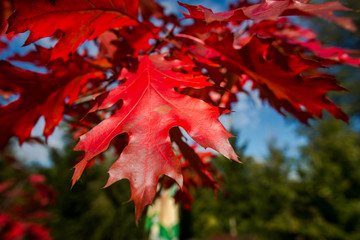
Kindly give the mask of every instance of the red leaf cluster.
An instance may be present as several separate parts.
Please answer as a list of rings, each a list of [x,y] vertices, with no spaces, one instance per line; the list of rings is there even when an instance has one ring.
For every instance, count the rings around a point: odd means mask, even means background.
[[[50,231],[44,226],[45,220],[49,219],[50,215],[46,208],[55,202],[56,193],[53,188],[45,183],[45,177],[39,174],[35,174],[25,177],[21,177],[23,174],[19,168],[17,178],[4,180],[0,184],[0,238],[6,240],[21,239],[44,240],[51,240]],[[17,162],[8,163],[13,167]]]
[[[0,106],[0,145],[4,146],[12,136],[17,136],[21,143],[29,139],[34,126],[42,115],[45,120],[44,136],[48,137],[63,118],[69,125],[76,139],[81,135],[75,150],[84,151],[84,156],[75,167],[73,185],[85,170],[110,147],[114,145],[118,158],[110,168],[107,186],[123,178],[129,179],[138,221],[145,206],[153,202],[159,180],[164,186],[168,185],[161,176],[165,175],[174,180],[182,189],[181,195],[191,203],[189,187],[206,186],[216,191],[218,187],[210,165],[183,138],[179,128],[183,128],[199,145],[214,149],[228,158],[238,161],[237,156],[227,140],[231,136],[219,121],[220,115],[229,112],[238,92],[246,92],[244,85],[250,82],[252,89],[259,91],[261,98],[285,116],[290,113],[303,123],[312,118],[321,118],[324,110],[341,120],[348,121],[347,115],[325,95],[330,91],[343,91],[332,76],[321,71],[321,68],[343,63],[359,66],[360,60],[352,55],[359,52],[344,49],[322,46],[313,31],[291,22],[286,16],[322,17],[352,31],[356,30],[350,18],[334,16],[334,10],[350,11],[337,2],[310,4],[305,0],[269,0],[256,4],[245,1],[228,11],[215,13],[207,7],[178,3],[190,12],[183,15],[194,20],[192,24],[184,24],[184,18],[165,14],[164,8],[153,0],[118,0],[81,0],[77,1],[63,0],[16,0],[13,5],[8,1],[2,1],[0,12],[2,31],[6,28],[4,21],[9,15],[9,9],[15,8],[8,20],[7,34],[11,42],[11,34],[30,31],[25,46],[43,38],[50,37],[58,41],[52,49],[39,46],[34,50],[24,55],[16,54],[0,62],[0,95],[11,102]],[[79,46],[90,40],[99,52],[95,56],[80,52]],[[18,67],[12,63],[21,61],[46,70],[42,73]]]
[[[274,20],[281,16],[317,16],[332,21],[353,32],[356,28],[351,19],[344,17],[338,17],[334,15],[334,11],[351,11],[351,9],[344,7],[340,3],[335,1],[318,4],[307,4],[308,1],[290,0],[265,0],[263,3],[255,4],[219,13],[213,13],[211,9],[206,8],[200,5],[196,6],[182,3],[178,3],[189,11],[189,14],[184,13],[185,17],[204,20],[208,23],[215,21],[230,21],[234,22],[248,20]]]

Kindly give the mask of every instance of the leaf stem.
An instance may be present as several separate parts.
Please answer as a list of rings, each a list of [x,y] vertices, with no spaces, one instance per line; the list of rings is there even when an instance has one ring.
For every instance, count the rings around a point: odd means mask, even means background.
[[[173,32],[175,28],[175,24],[170,30],[168,30],[164,37],[163,37],[159,39],[157,39],[156,43],[145,53],[148,55],[154,51],[162,42],[166,41],[168,37],[173,35]]]

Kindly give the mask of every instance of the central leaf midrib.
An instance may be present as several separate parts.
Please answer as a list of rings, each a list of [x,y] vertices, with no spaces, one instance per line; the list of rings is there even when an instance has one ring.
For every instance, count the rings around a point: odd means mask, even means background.
[[[100,146],[108,139],[110,135],[112,135],[114,131],[118,129],[119,125],[121,125],[128,117],[134,110],[136,108],[143,98],[148,88],[149,87],[145,87],[144,90],[141,95],[137,102],[133,105],[124,117],[119,121],[118,122],[115,126],[110,132],[108,135],[108,137],[104,138],[98,146]],[[132,85],[139,79],[140,79],[141,74],[142,74],[147,70],[145,70],[130,84]],[[110,142],[113,138],[112,138],[106,142]],[[118,134],[120,134],[124,132],[124,130],[122,130],[122,132]],[[131,140],[132,139],[129,139],[129,145]],[[120,111],[123,110],[125,109],[120,109]],[[114,118],[116,116],[115,114]],[[127,130],[126,132],[128,132]]]

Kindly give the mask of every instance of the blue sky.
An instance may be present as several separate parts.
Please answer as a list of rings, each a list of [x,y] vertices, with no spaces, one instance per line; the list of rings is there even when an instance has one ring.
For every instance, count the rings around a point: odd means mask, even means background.
[[[245,153],[254,157],[259,160],[263,159],[268,154],[268,146],[270,142],[275,143],[277,147],[286,148],[286,153],[290,156],[298,156],[298,147],[306,143],[306,138],[300,136],[295,132],[299,125],[300,124],[293,120],[289,120],[281,115],[267,104],[263,104],[257,95],[257,92],[253,92],[252,100],[249,97],[242,93],[238,94],[239,102],[234,105],[232,110],[235,111],[228,116],[222,117],[227,120],[223,121],[229,130],[230,124],[238,132],[237,141],[238,146],[246,143],[247,147]]]
[[[238,146],[247,142],[246,154],[254,157],[259,160],[263,159],[267,154],[268,145],[270,141],[276,141],[278,147],[287,147],[289,156],[298,156],[297,148],[306,143],[306,139],[296,134],[296,130],[298,123],[286,119],[266,104],[262,104],[256,91],[252,93],[250,98],[242,93],[238,93],[239,102],[233,105],[233,113],[220,117],[223,123],[229,130],[230,126],[241,133],[237,136]],[[20,157],[29,161],[47,165],[49,163],[48,159],[49,155],[46,147],[28,144],[24,144],[21,147],[17,145],[16,151]],[[201,4],[206,7],[211,8],[214,12],[226,10],[228,4],[233,1],[226,0],[221,2],[217,1],[194,1],[182,0],[182,2],[193,4]],[[24,34],[16,39],[10,46],[10,50],[3,53],[1,60],[14,52],[18,52],[23,53],[33,48],[31,45],[25,48],[20,48],[28,34]],[[64,146],[61,138],[62,134],[58,128],[53,135],[48,140],[48,144],[52,147],[60,148]],[[184,10],[174,1],[169,1],[161,0],[160,3],[167,9],[167,13],[178,13],[179,9]],[[42,117],[33,131],[33,136],[40,136],[44,125],[44,121]],[[41,40],[36,44],[49,45],[49,39]],[[16,63],[23,68],[28,66]],[[43,71],[43,69],[35,69],[38,71]]]

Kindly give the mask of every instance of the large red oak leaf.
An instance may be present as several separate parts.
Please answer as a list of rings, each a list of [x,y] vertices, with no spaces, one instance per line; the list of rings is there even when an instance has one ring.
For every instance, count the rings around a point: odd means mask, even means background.
[[[15,0],[15,11],[8,20],[9,24],[8,33],[12,32],[21,33],[29,30],[30,34],[24,45],[32,43],[42,38],[53,36],[56,31],[61,30],[60,38],[52,51],[51,60],[61,57],[67,59],[69,53],[75,52],[78,46],[82,44],[85,40],[91,40],[100,34],[111,28],[119,28],[125,26],[137,24],[138,8],[138,0],[120,0],[116,1],[110,0],[79,0],[75,1],[71,0],[66,0],[56,1],[53,6],[48,0]]]
[[[204,43],[219,54],[218,57],[213,57],[213,61],[227,67],[232,71],[240,75],[245,73],[253,82],[255,87],[260,90],[260,97],[267,100],[279,113],[284,114],[283,110],[291,113],[303,123],[307,123],[308,119],[315,116],[321,118],[323,110],[326,110],[335,117],[345,121],[349,120],[347,115],[326,96],[327,91],[343,91],[345,89],[337,84],[335,79],[331,76],[317,71],[316,69],[323,66],[318,62],[310,59],[306,59],[298,55],[284,55],[273,46],[271,39],[263,40],[255,36],[245,46],[238,50],[233,47],[233,35],[227,34],[221,40],[216,34],[212,34]]]
[[[136,74],[123,69],[120,79],[126,78],[126,82],[113,89],[96,109],[105,109],[122,100],[124,105],[116,114],[103,121],[81,137],[75,149],[85,151],[85,155],[82,161],[76,165],[73,180],[73,185],[78,180],[89,160],[107,149],[112,139],[122,133],[129,133],[129,142],[119,157],[111,167],[109,171],[109,177],[106,187],[121,179],[129,179],[132,192],[131,200],[135,201],[135,214],[138,221],[145,206],[151,204],[155,196],[159,175],[166,175],[173,179],[182,187],[181,163],[177,158],[172,150],[169,131],[172,127],[180,126],[197,142],[205,148],[211,147],[230,159],[237,160],[237,156],[228,141],[231,134],[226,131],[218,119],[220,115],[219,109],[200,100],[176,92],[174,88],[194,87],[198,88],[210,85],[204,76],[196,76],[173,71],[173,68],[184,67],[184,63],[177,61],[167,61],[160,55],[145,56],[141,58]]]
[[[348,30],[355,31],[356,27],[350,18],[346,17],[339,17],[334,15],[334,11],[350,11],[351,9],[345,7],[338,2],[329,2],[318,4],[309,4],[296,0],[266,0],[262,3],[256,4],[249,6],[218,13],[213,13],[213,11],[200,5],[191,5],[179,2],[179,5],[186,8],[189,12],[189,14],[183,13],[186,18],[202,19],[209,23],[215,21],[241,21],[250,19],[253,20],[274,20],[281,16],[317,16],[334,22]]]

